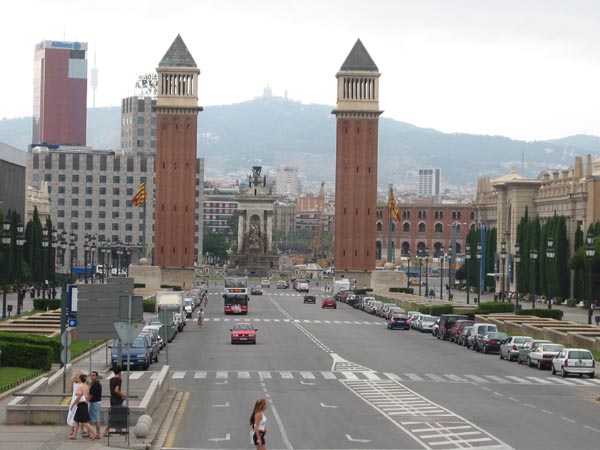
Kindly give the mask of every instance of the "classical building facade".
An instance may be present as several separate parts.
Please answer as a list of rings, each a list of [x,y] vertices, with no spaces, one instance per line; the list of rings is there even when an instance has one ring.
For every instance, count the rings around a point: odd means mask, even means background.
[[[200,71],[179,34],[157,67],[159,91],[156,104],[157,124],[155,219],[155,241],[154,264],[160,267],[183,268],[193,268],[196,252],[195,244],[196,164],[197,134],[197,114],[203,109],[198,106],[198,76]]]
[[[9,209],[17,211],[22,219],[25,211],[26,185],[25,179],[26,171],[26,153],[12,146],[0,142],[0,209],[6,213]]]
[[[374,226],[377,204],[378,130],[379,117],[382,112],[379,108],[379,70],[360,40],[358,40],[337,73],[337,106],[332,112],[336,117],[336,152],[335,223],[334,260],[336,275],[358,280],[361,285],[365,284],[370,285],[370,274],[375,268],[375,252],[374,245],[376,234]]]

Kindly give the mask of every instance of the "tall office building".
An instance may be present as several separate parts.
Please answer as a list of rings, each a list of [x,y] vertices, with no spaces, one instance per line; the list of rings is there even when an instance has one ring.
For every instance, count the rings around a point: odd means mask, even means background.
[[[154,264],[161,267],[180,268],[193,268],[196,250],[194,237],[195,227],[197,123],[197,113],[203,109],[198,106],[198,76],[200,71],[180,35],[178,35],[157,67],[159,91],[156,105],[157,123],[155,227],[155,241]],[[202,185],[197,188],[202,191]]]
[[[142,156],[156,155],[156,114],[154,111],[156,104],[156,99],[150,96],[144,96],[142,97],[135,96],[122,99],[121,120],[121,147],[125,152]]]
[[[296,198],[300,192],[300,185],[298,175],[298,168],[296,165],[280,164],[277,169],[275,187],[275,191],[276,195],[285,196]]]
[[[46,143],[67,146],[86,146],[87,90],[87,43],[77,42],[51,41],[43,41],[35,46],[34,65],[34,99],[32,144]]]
[[[347,57],[336,76],[337,80],[337,107],[332,113],[336,115],[336,164],[334,261],[336,273],[353,279],[362,284],[370,284],[370,271],[375,270],[375,256],[377,195],[378,139],[378,120],[381,113],[379,109],[379,70],[360,40],[358,40]]]
[[[441,168],[428,168],[426,169],[419,169],[418,178],[418,194],[422,196],[440,196]]]

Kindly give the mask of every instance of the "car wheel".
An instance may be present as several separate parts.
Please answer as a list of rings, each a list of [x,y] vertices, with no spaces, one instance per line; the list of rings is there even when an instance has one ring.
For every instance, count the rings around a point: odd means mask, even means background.
[[[504,358],[504,357],[501,350],[500,349],[499,355],[499,357],[502,361]]]
[[[556,375],[556,373],[557,373],[553,363],[551,365],[551,371],[552,375]]]
[[[537,361],[537,366],[538,370],[542,370],[543,368],[542,362],[541,361]]]
[[[235,341],[233,340],[231,340],[231,345],[234,345],[235,343]]]
[[[589,374],[589,378],[592,379],[595,377],[595,373],[593,372]]]
[[[527,365],[530,367],[532,367],[532,362],[530,358],[528,356],[527,361]]]
[[[483,353],[486,354],[488,353],[488,350],[486,345],[484,345],[483,348]]]
[[[569,375],[568,374],[565,370],[563,366],[561,369],[561,375],[564,379],[565,378]]]

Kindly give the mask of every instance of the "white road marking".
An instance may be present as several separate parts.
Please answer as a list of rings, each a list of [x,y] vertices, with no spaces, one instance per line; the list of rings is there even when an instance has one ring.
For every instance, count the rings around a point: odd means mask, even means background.
[[[410,379],[410,380],[415,381],[423,381],[423,379],[418,375],[411,373],[405,373],[404,375]]]
[[[345,435],[348,440],[348,441],[353,442],[358,442],[365,443],[370,442],[370,440],[364,439],[357,439],[353,438],[348,434]]]
[[[534,405],[526,403],[525,403],[522,405],[529,407],[533,409],[534,409],[538,408]]]
[[[321,407],[326,408],[331,408],[335,409],[339,407],[340,406],[334,405],[327,405],[321,402],[320,405]]]
[[[226,371],[217,371],[216,374],[216,378],[219,379],[224,379],[228,378],[228,372]]]
[[[239,371],[238,374],[238,378],[242,379],[246,379],[250,378],[250,373],[247,371]]]
[[[564,416],[560,418],[571,423],[576,423],[576,421],[570,418],[566,417],[565,418]]]
[[[553,412],[548,410],[542,409],[541,411],[547,414],[554,415],[554,413]]]
[[[548,385],[549,384],[553,384],[553,383],[545,379],[544,379],[537,377],[525,377],[537,383]]]
[[[272,377],[270,372],[266,371],[260,371],[259,374],[259,378],[262,379],[271,379]]]
[[[283,379],[293,379],[293,374],[289,371],[281,371],[280,374]]]
[[[182,371],[175,371],[172,377],[174,379],[183,379],[185,376],[186,372]]]
[[[584,428],[586,428],[590,430],[595,431],[595,432],[600,433],[600,430],[587,425],[584,425]]]
[[[485,376],[490,379],[499,383],[505,384],[509,382],[503,378],[497,376],[487,375]]]
[[[379,380],[381,379],[378,375],[373,372],[363,372],[367,379],[372,380]]]
[[[315,376],[310,372],[301,371],[300,374],[304,379],[315,379]]]
[[[588,382],[590,381],[577,379],[572,379],[571,381],[577,384],[583,385],[586,386],[592,386],[595,384]]]
[[[321,372],[324,378],[327,380],[337,379],[336,375],[332,372]]]
[[[468,378],[476,382],[481,383],[486,383],[489,381],[485,379],[476,375],[465,375],[465,378]]]
[[[353,372],[347,371],[343,371],[342,373],[348,381],[349,380],[358,380],[358,378]]]
[[[450,379],[455,382],[466,382],[466,380],[465,379],[453,374],[444,374],[444,376]]]
[[[208,440],[216,442],[221,441],[226,441],[230,440],[230,435],[231,434],[227,433],[224,438],[208,438]]]
[[[573,385],[575,384],[570,381],[559,378],[553,378],[552,381],[562,384],[568,385],[571,386],[575,386]]]
[[[137,380],[137,379],[141,378],[144,373],[145,372],[131,372],[129,376],[129,378],[133,380]]]
[[[194,378],[197,379],[205,379],[207,375],[207,372],[205,371],[196,371],[194,375]]]
[[[523,377],[511,376],[506,376],[507,379],[510,379],[517,382],[517,383],[524,384],[530,384],[530,382],[529,381],[522,378]]]
[[[224,404],[214,404],[211,406],[216,407],[229,407],[230,405],[228,401]]]
[[[383,375],[387,377],[391,380],[396,381],[402,381],[402,378],[399,376],[393,373],[384,373]]]
[[[160,372],[155,372],[151,375],[151,379],[157,379],[159,376]]]
[[[446,380],[439,376],[435,374],[432,374],[426,373],[425,376],[433,380],[433,381],[440,382],[445,382]]]

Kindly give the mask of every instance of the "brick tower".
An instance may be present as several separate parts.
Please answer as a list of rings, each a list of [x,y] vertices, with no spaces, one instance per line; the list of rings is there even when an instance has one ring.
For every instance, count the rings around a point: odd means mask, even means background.
[[[370,274],[375,268],[377,188],[378,140],[378,119],[382,111],[379,110],[379,70],[359,38],[336,75],[338,88],[336,109],[332,112],[336,117],[337,126],[336,137],[335,237],[334,250],[334,261],[336,276],[342,275],[347,278],[356,279],[359,286],[370,285]]]
[[[200,71],[179,34],[157,67],[159,90],[156,106],[157,124],[156,157],[154,265],[159,267],[182,268],[193,268],[195,253],[195,227],[197,120],[197,113],[203,109],[198,106],[198,76]]]

